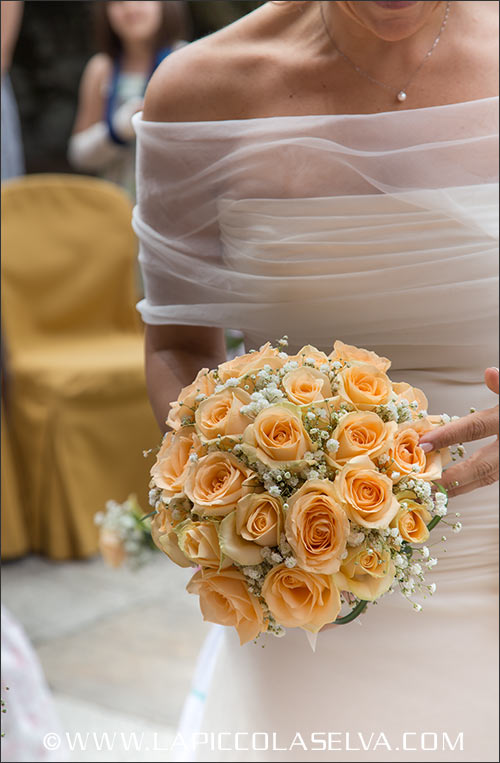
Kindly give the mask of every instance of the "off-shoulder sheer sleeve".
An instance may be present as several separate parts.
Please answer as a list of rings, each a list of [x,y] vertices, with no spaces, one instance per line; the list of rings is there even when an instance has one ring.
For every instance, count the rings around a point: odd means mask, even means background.
[[[132,221],[140,243],[139,255],[146,295],[138,306],[145,323],[218,326],[265,334],[277,316],[293,309],[300,293],[302,307],[314,301],[327,311],[334,301],[362,288],[351,280],[366,277],[375,286],[403,262],[398,262],[420,237],[416,265],[440,248],[443,235],[441,215],[485,240],[495,235],[489,190],[497,181],[498,97],[459,104],[370,115],[283,117],[198,123],[160,123],[144,121],[140,113],[133,118],[137,137],[137,202]],[[455,241],[465,251],[472,241]],[[443,244],[447,257],[451,239]],[[412,275],[424,285],[420,272]]]

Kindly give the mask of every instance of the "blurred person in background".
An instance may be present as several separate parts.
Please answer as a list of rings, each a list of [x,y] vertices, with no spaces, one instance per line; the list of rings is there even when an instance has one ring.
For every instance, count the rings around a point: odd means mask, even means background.
[[[1,181],[24,174],[24,159],[17,105],[10,81],[9,73],[22,19],[23,9],[23,2],[19,0],[2,0],[1,5]]]
[[[133,197],[135,196],[135,137],[131,121],[133,114],[142,109],[143,98],[149,79],[161,61],[173,51],[185,45],[189,27],[186,3],[176,0],[165,2],[153,0],[95,2],[93,7],[98,52],[90,59],[84,71],[80,87],[78,109],[68,152],[69,161],[77,170],[94,173],[121,186]]]

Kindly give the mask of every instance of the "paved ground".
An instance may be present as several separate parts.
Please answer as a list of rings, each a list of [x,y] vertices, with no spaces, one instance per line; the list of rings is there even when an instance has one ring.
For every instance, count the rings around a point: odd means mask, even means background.
[[[192,571],[176,567],[160,553],[151,563],[138,572],[109,570],[99,558],[84,562],[55,563],[34,556],[3,565],[3,603],[23,625],[40,659],[53,694],[63,729],[70,732],[117,732],[112,751],[97,750],[91,740],[85,752],[74,749],[72,761],[121,761],[168,760],[170,756],[164,751],[126,750],[120,740],[132,731],[147,738],[156,733],[158,747],[167,746],[173,736],[194,668],[197,654],[209,627],[202,621],[196,597],[186,594],[184,587]]]

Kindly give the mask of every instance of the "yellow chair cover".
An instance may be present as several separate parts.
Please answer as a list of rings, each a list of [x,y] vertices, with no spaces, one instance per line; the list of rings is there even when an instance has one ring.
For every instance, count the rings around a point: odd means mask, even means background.
[[[134,492],[143,506],[147,507],[148,467],[141,453],[158,440],[158,429],[148,403],[143,367],[143,335],[135,307],[135,274],[136,241],[130,225],[131,203],[122,191],[107,181],[72,175],[34,175],[2,183],[2,320],[9,350],[12,381],[9,408],[12,436],[19,459],[20,489],[26,515],[31,550],[59,559],[89,556],[97,551],[97,534],[92,517],[110,498],[121,501]],[[13,553],[7,538],[5,554]]]
[[[29,537],[25,520],[24,511],[20,499],[18,478],[15,465],[16,461],[12,451],[9,423],[8,419],[5,415],[3,400],[2,399],[1,412],[1,469],[2,473],[1,486],[1,544],[2,558],[7,559],[19,557],[27,553],[30,547]]]

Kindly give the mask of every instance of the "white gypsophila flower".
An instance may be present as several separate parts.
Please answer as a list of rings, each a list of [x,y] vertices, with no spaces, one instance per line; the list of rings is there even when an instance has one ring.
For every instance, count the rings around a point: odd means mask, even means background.
[[[282,351],[278,353],[278,357],[281,359],[285,359],[285,361],[288,357],[288,354],[286,352]]]
[[[389,462],[390,458],[388,454],[381,454],[378,458],[379,465],[383,466],[384,465]]]
[[[311,357],[309,356],[304,359],[303,364],[309,366],[315,366],[315,360]]]
[[[320,475],[320,474],[317,470],[313,469],[309,469],[307,473],[307,479],[310,480],[314,480],[319,479]]]
[[[197,454],[196,453],[192,453],[189,457],[189,462],[192,463],[196,463],[199,459]]]
[[[277,565],[283,562],[283,558],[281,554],[278,552],[274,551],[270,554],[269,558],[272,563]]]
[[[307,419],[311,420],[309,421],[313,421],[316,419],[316,415],[314,412],[310,411],[306,414]]]
[[[462,528],[462,524],[460,522],[456,522],[452,527],[452,529],[454,533],[458,533],[460,532]]]
[[[417,575],[417,576],[422,574],[422,568],[420,564],[418,563],[413,563],[410,568],[410,572],[413,574]]]
[[[408,565],[408,561],[406,556],[401,554],[396,554],[394,558],[394,565],[400,569],[405,569]]]
[[[438,562],[438,561],[436,558],[430,557],[426,563],[426,565],[428,569],[432,569]]]
[[[391,474],[391,479],[395,480],[399,478],[401,476],[400,472],[396,471],[393,471]]]
[[[347,558],[348,554],[347,548],[343,553],[340,558],[342,559],[340,560],[345,560],[343,559]]]
[[[207,398],[207,396],[203,393],[199,393],[195,398],[195,402],[201,402]]]
[[[440,517],[443,517],[447,515],[448,511],[447,506],[445,505],[440,505],[442,506],[437,506],[435,510],[435,514]]]
[[[437,505],[446,505],[448,500],[448,499],[446,494],[441,492],[437,492],[435,496],[435,501]]]
[[[288,362],[284,364],[283,369],[284,372],[288,372],[296,369],[300,366],[299,365],[297,361],[288,361]]]
[[[347,539],[347,544],[354,547],[360,545],[363,541],[365,537],[364,533],[360,531],[355,531],[351,530]]]
[[[414,602],[413,607],[416,612],[418,612],[422,611],[422,605],[419,604],[419,603],[415,603]]]
[[[281,492],[280,488],[276,485],[273,485],[269,487],[268,491],[271,496],[275,497],[279,497],[281,496]]]
[[[293,556],[289,556],[285,558],[284,563],[287,568],[292,568],[296,566],[297,562],[297,561]]]
[[[327,450],[331,452],[332,453],[336,453],[338,450],[339,446],[339,442],[336,438],[331,438],[327,440],[326,445]]]
[[[320,365],[320,369],[319,370],[323,373],[327,373],[330,371],[330,367],[328,363],[324,363]]]
[[[451,421],[451,417],[448,414],[444,413],[440,415],[440,418],[442,423],[445,424],[449,423]]]
[[[104,520],[104,514],[101,510],[101,512],[97,512],[94,516],[94,523],[98,526],[102,525]]]
[[[435,593],[437,587],[435,583],[433,583],[427,586],[427,587],[431,595]]]
[[[225,385],[227,388],[233,387],[237,387],[239,383],[239,379],[234,377],[230,377],[226,382]]]
[[[218,394],[224,390],[224,386],[223,384],[219,384],[215,386],[214,393]]]
[[[428,547],[427,546],[423,546],[421,549],[421,553],[423,558],[428,558],[430,554],[430,551]]]
[[[341,369],[342,367],[342,363],[338,361],[334,361],[332,364],[332,367],[337,371]]]
[[[395,528],[390,528],[389,533],[391,537],[396,538],[400,535],[399,530],[397,527],[393,527]]]

